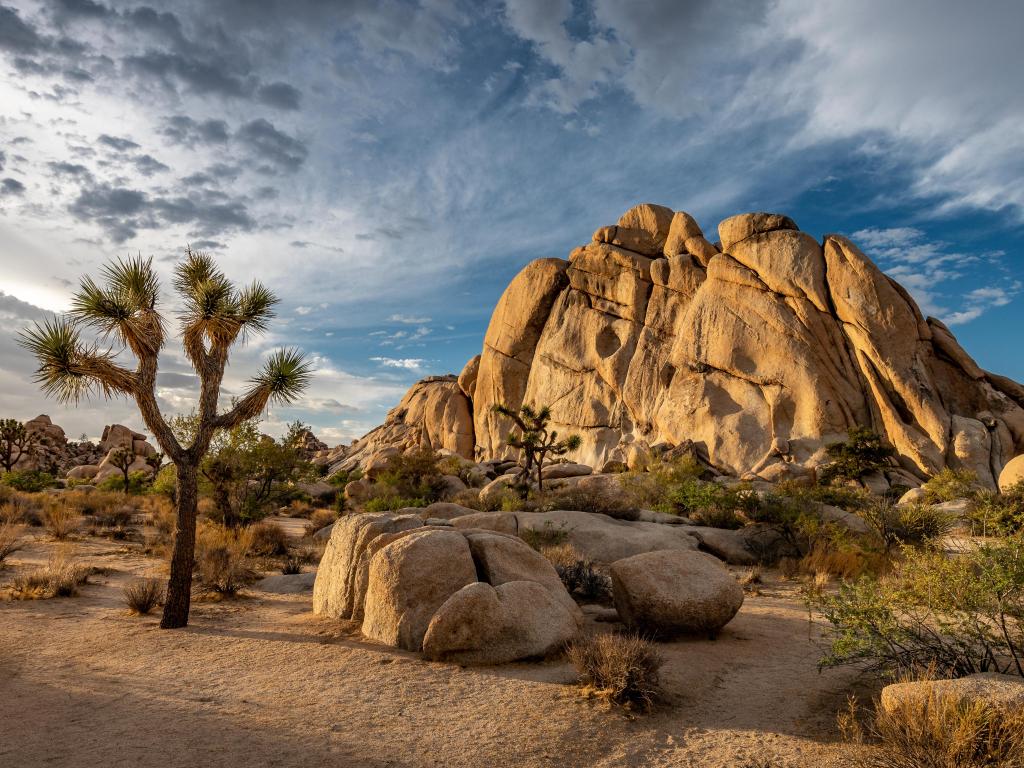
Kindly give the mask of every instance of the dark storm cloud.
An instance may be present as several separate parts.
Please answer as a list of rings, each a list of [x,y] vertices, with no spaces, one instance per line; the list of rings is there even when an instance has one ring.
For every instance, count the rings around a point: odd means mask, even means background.
[[[0,5],[0,49],[22,54],[31,54],[35,53],[44,47],[45,42],[35,29],[23,20],[15,9]]]
[[[122,137],[117,137],[106,134],[101,134],[98,138],[98,142],[114,149],[119,152],[123,152],[140,148],[140,145],[130,139]]]
[[[259,167],[260,172],[271,173],[277,171],[289,173],[297,171],[304,162],[308,154],[308,148],[305,143],[276,129],[269,121],[263,118],[259,118],[242,125],[236,134],[236,139],[247,148],[254,157],[271,165]]]
[[[224,120],[210,119],[198,121],[186,115],[176,115],[165,118],[159,133],[174,143],[190,147],[200,144],[222,144],[227,142],[229,137],[229,130],[228,125]]]
[[[301,94],[298,89],[286,83],[277,82],[262,86],[257,89],[257,98],[262,103],[279,109],[290,110],[299,110]]]
[[[20,181],[9,177],[4,179],[0,183],[0,194],[5,196],[10,195],[22,195],[25,190],[25,186]]]
[[[134,159],[133,163],[140,174],[146,177],[150,177],[156,173],[170,170],[169,166],[157,160],[148,154],[146,154]]]
[[[127,57],[122,61],[126,71],[133,75],[151,78],[158,81],[169,90],[176,90],[175,86],[176,82],[181,82],[190,90],[201,95],[214,95],[240,98],[250,96],[254,88],[254,84],[226,71],[224,62],[209,62],[171,52],[150,50],[142,54]]]
[[[0,150],[0,171],[2,171],[5,166],[6,160],[6,155],[4,151]]]
[[[91,171],[85,166],[81,164],[71,163],[63,160],[59,162],[49,162],[47,165],[54,176],[70,177],[82,180],[89,180],[93,177]]]
[[[215,190],[205,189],[191,190],[184,194],[158,195],[151,196],[140,190],[100,183],[83,189],[68,210],[79,220],[95,223],[102,227],[115,242],[123,242],[135,236],[140,229],[157,229],[170,225],[191,225],[199,235],[254,229],[255,223],[244,203]]]

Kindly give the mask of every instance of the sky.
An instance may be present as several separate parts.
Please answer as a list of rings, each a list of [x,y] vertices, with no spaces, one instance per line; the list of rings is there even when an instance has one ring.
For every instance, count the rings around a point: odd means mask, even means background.
[[[752,209],[785,212],[812,235],[844,233],[910,290],[925,312],[946,322],[982,367],[1024,381],[1019,335],[1024,323],[1024,46],[1024,4],[1015,1],[847,0],[420,0],[168,0],[151,4],[113,0],[0,0],[0,417],[28,418],[46,412],[72,436],[95,435],[109,422],[143,426],[132,403],[121,400],[67,406],[45,401],[32,381],[34,362],[15,344],[17,330],[67,306],[78,280],[115,257],[152,256],[168,290],[171,271],[187,245],[212,252],[229,276],[243,283],[259,278],[282,299],[270,332],[233,353],[224,395],[237,394],[273,348],[295,344],[311,354],[316,372],[308,394],[292,406],[271,408],[262,428],[273,434],[299,418],[331,445],[349,441],[381,422],[412,382],[428,374],[457,373],[480,348],[491,310],[509,280],[534,257],[562,257],[637,202],[654,202],[693,214],[712,240],[720,219]],[[163,353],[158,396],[167,414],[191,410],[196,381],[179,347],[172,342]],[[172,317],[176,299],[168,292],[164,311]]]

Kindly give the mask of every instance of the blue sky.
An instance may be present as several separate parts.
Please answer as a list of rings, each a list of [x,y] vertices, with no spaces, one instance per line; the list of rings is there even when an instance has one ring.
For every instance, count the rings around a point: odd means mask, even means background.
[[[740,2],[570,0],[323,2],[312,0],[179,0],[152,5],[111,0],[0,0],[0,415],[27,418],[46,411],[72,434],[94,434],[112,420],[142,426],[129,402],[94,403],[71,409],[44,402],[30,382],[32,363],[13,343],[14,331],[46,312],[65,308],[75,281],[115,255],[151,254],[165,276],[186,243],[212,251],[237,280],[262,279],[283,298],[273,332],[234,355],[227,390],[237,392],[273,346],[296,343],[315,356],[317,376],[308,396],[294,407],[270,412],[267,430],[300,417],[333,444],[355,438],[380,421],[410,383],[424,375],[457,371],[480,347],[491,309],[509,279],[533,257],[562,256],[636,202],[652,201],[692,213],[710,235],[727,215],[748,210],[784,211],[810,234],[847,233],[915,295],[925,312],[946,321],[983,367],[1023,380],[1017,335],[1022,325],[1024,178],[1024,53],[1018,43],[1024,7],[1015,2],[763,0]],[[159,391],[166,411],[188,411],[195,382],[181,353],[168,349]]]

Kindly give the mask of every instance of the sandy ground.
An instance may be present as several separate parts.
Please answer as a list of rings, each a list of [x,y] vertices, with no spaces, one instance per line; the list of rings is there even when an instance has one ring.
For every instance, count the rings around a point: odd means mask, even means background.
[[[634,717],[579,696],[572,667],[562,660],[487,668],[465,668],[421,661],[416,655],[366,643],[344,626],[312,617],[310,595],[278,595],[252,590],[241,600],[195,603],[189,628],[162,632],[155,617],[131,617],[121,602],[121,588],[128,579],[154,572],[160,564],[139,554],[138,547],[88,537],[73,544],[76,558],[112,570],[93,579],[76,598],[0,603],[0,766],[27,768],[38,766],[353,766],[686,766],[744,768],[845,765],[834,722],[855,680],[850,670],[817,672],[820,627],[810,621],[794,584],[770,580],[760,595],[749,596],[738,616],[716,641],[694,640],[663,644],[666,700],[655,714]],[[0,592],[16,569],[44,562],[55,545],[37,537],[0,576]]]

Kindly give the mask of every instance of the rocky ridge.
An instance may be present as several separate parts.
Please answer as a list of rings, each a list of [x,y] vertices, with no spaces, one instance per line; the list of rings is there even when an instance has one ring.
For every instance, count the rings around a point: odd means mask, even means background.
[[[436,377],[418,382],[382,425],[351,446],[320,458],[334,470],[362,465],[384,449],[424,446],[478,459],[507,458],[508,422],[492,412],[493,405],[550,404],[556,429],[581,435],[584,445],[571,459],[597,467],[614,461],[636,466],[651,454],[685,444],[721,473],[770,481],[809,475],[826,461],[825,445],[843,439],[848,429],[864,425],[884,436],[897,450],[898,460],[876,483],[913,486],[945,467],[971,469],[982,485],[994,489],[1002,467],[1024,449],[1024,386],[980,368],[939,320],[924,316],[906,289],[884,274],[847,237],[828,235],[819,243],[783,214],[743,213],[722,221],[713,244],[689,214],[645,203],[625,212],[616,225],[598,228],[590,243],[574,249],[567,260],[548,258],[532,261],[512,281],[495,307],[480,355],[469,361],[459,377]]]

